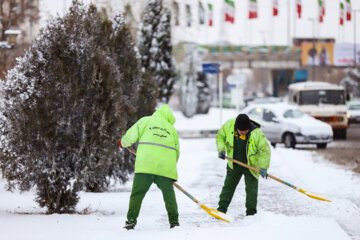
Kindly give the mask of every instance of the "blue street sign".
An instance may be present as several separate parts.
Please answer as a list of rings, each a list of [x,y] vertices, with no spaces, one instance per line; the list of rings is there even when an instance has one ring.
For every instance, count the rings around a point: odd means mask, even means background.
[[[203,69],[203,73],[219,73],[220,71],[220,63],[203,63],[202,65]]]

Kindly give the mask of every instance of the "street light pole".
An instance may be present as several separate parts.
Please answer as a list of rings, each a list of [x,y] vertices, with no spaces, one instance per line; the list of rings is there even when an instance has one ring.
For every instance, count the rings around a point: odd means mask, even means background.
[[[287,3],[287,17],[288,15],[287,20],[287,41],[290,48],[292,46],[291,42],[290,31],[290,21],[291,23],[290,18],[291,20],[290,13],[290,1],[288,0]]]
[[[356,18],[357,12],[360,12],[360,9],[356,9],[358,10],[353,10],[354,20],[354,24],[353,22],[354,28],[354,66],[356,69],[357,65],[357,43],[356,28],[356,20],[357,22]]]

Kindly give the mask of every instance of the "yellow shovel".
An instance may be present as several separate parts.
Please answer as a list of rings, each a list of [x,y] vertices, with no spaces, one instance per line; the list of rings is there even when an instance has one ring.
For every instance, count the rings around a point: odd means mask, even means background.
[[[209,208],[202,203],[196,199],[190,194],[181,187],[176,183],[174,181],[173,185],[187,196],[197,204],[203,209],[211,216],[223,221],[229,222],[229,223],[233,221],[233,217],[230,216],[217,210],[210,208]],[[135,155],[136,155],[136,151],[131,147],[126,148],[133,153]]]
[[[270,178],[271,178],[292,188],[306,195],[311,198],[318,200],[324,201],[331,202],[331,201],[322,197],[318,195],[315,195],[318,193],[314,193],[306,191],[287,182],[268,174],[267,176]],[[226,156],[225,158],[228,160],[233,162],[239,165],[243,166],[256,172],[260,173],[260,170],[257,169],[246,164]]]

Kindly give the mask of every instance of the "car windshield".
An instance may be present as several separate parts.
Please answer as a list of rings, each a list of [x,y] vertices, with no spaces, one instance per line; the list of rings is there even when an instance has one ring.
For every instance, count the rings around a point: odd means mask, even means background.
[[[304,91],[300,92],[300,105],[308,105],[329,104],[334,104],[336,105],[341,104],[345,104],[345,100],[344,91],[342,90],[315,90],[313,91]]]
[[[304,116],[305,114],[305,113],[298,109],[290,109],[286,111],[285,111],[283,115],[285,119],[286,118],[300,118]]]
[[[360,104],[351,104],[351,106],[350,104],[348,109],[351,110],[360,110]]]

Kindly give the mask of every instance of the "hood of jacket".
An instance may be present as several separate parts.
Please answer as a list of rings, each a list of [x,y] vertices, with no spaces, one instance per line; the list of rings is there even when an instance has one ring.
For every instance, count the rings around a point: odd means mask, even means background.
[[[158,117],[160,117],[164,119],[169,122],[169,123],[173,125],[176,121],[176,120],[170,108],[167,104],[163,104],[165,105],[161,105],[153,114],[153,116]]]

